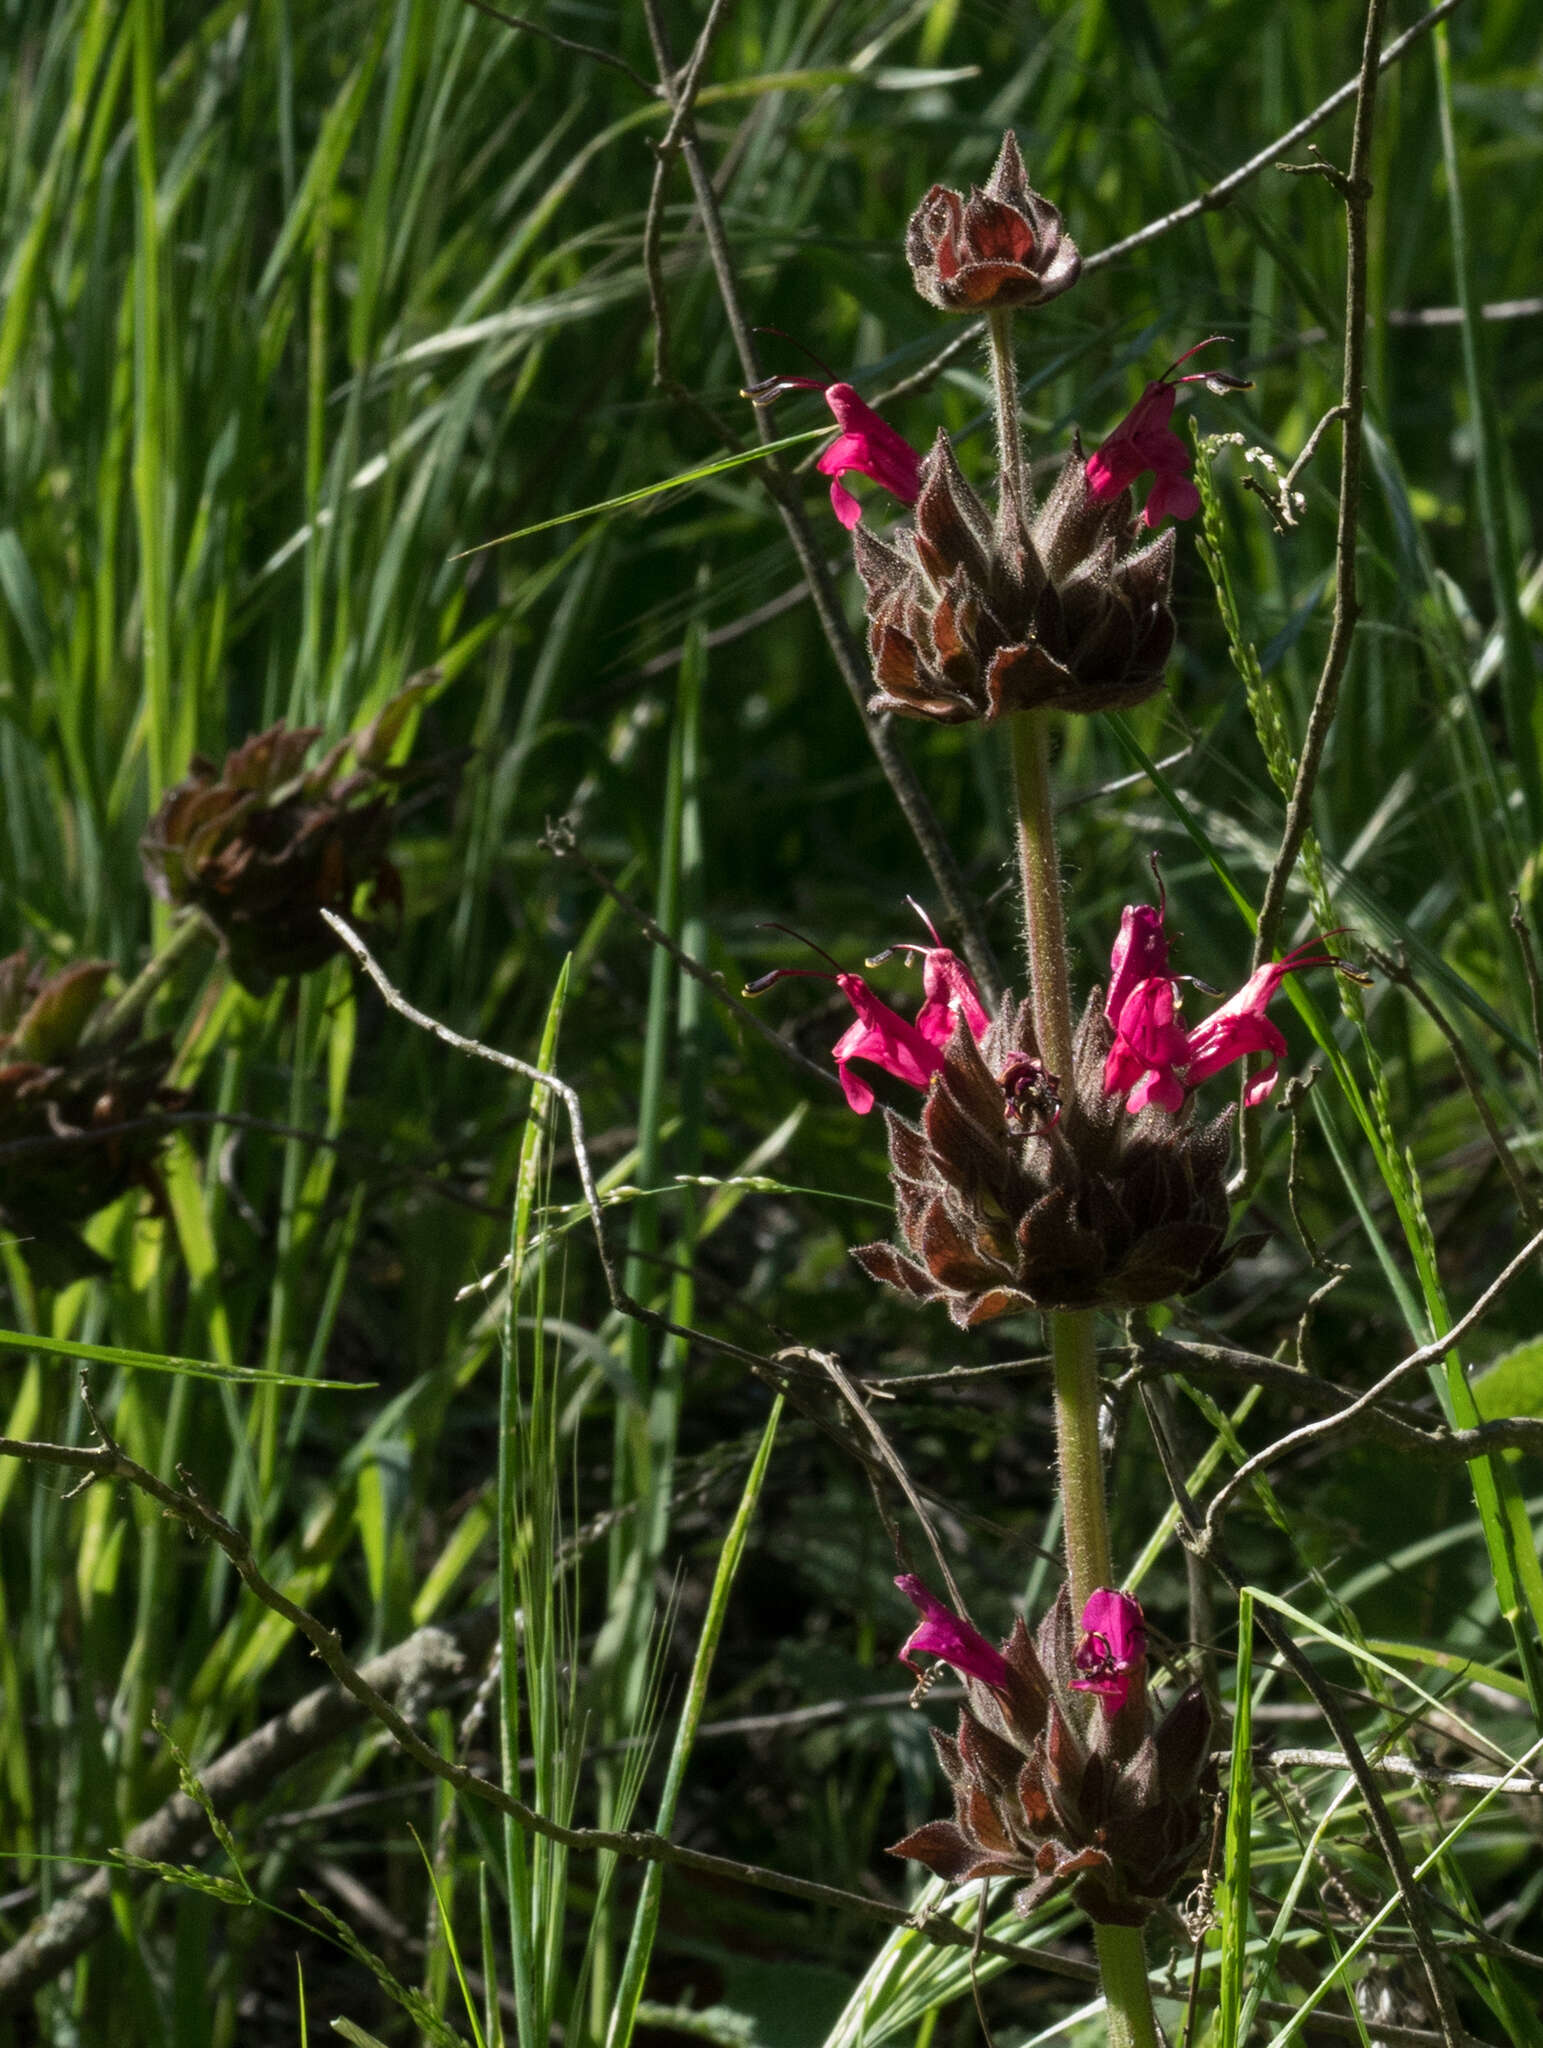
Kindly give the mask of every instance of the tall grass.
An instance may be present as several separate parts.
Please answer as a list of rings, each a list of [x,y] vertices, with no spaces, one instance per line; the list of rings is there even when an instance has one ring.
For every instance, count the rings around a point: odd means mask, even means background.
[[[578,1085],[631,1293],[764,1357],[790,1346],[840,1353],[930,1500],[983,1627],[1055,1585],[1047,1386],[1035,1369],[940,1384],[938,1373],[1037,1354],[1032,1322],[960,1339],[871,1289],[844,1249],[887,1229],[883,1137],[732,1016],[542,835],[566,811],[585,854],[726,985],[812,958],[763,922],[797,926],[847,967],[903,936],[928,879],[824,646],[754,466],[463,558],[465,549],[713,463],[750,422],[683,168],[666,175],[661,250],[677,395],[655,384],[642,235],[664,110],[620,71],[462,6],[5,0],[0,198],[0,942],[59,962],[104,957],[128,980],[171,929],[141,881],[138,838],[186,766],[281,718],[338,737],[435,668],[413,755],[465,749],[460,790],[411,805],[396,844],[406,896],[389,972],[421,1007]],[[159,1173],[87,1226],[106,1271],[61,1285],[14,1231],[3,1242],[6,1328],[52,1343],[0,1352],[0,1433],[73,1444],[89,1437],[66,1347],[106,1346],[91,1385],[124,1450],[167,1480],[181,1467],[252,1540],[270,1580],[329,1622],[357,1660],[496,1602],[502,1663],[404,1711],[555,1819],[627,1826],[895,1902],[910,1895],[882,1847],[943,1804],[921,1721],[901,1704],[890,1543],[837,1406],[810,1388],[772,1436],[773,1394],[739,1362],[614,1314],[590,1250],[562,1119],[390,1015],[344,962],[252,997],[206,947],[183,955],[152,1010],[204,1121],[179,1128]],[[1482,313],[1538,292],[1538,19],[1525,0],[1474,0],[1386,76],[1374,176],[1363,623],[1324,771],[1290,937],[1328,921],[1409,960],[1534,1186],[1543,1095],[1511,892],[1535,931],[1542,754],[1536,681],[1543,320]],[[0,2018],[0,2042],[155,2044],[443,2038],[948,2044],[976,2037],[969,1956],[834,1910],[532,1843],[359,1727],[296,1761],[229,1818],[255,1905],[119,1870],[99,1937]],[[1156,10],[1115,0],[739,3],[714,47],[698,115],[746,297],[769,364],[799,371],[803,342],[871,395],[921,367],[940,340],[899,259],[904,217],[930,181],[978,181],[1007,122],[1089,255],[1195,195],[1351,74],[1362,9],[1310,0]],[[1233,202],[1131,252],[1037,315],[1022,363],[1031,460],[1105,431],[1164,362],[1210,331],[1254,390],[1195,406],[1215,474],[1214,531],[1236,616],[1184,538],[1171,689],[1125,719],[1078,721],[1057,766],[1079,995],[1159,849],[1186,972],[1235,987],[1283,813],[1270,750],[1295,755],[1327,631],[1333,465],[1309,468],[1300,523],[1280,534],[1241,485],[1259,445],[1287,462],[1338,393],[1343,214],[1323,181],[1263,174]],[[175,1745],[200,1771],[319,1682],[291,1630],[142,1499],[0,1458],[0,1936],[15,1943],[178,1788]],[[1323,1068],[1305,1107],[1263,1120],[1249,1223],[1270,1245],[1170,1329],[1357,1386],[1452,1323],[1523,1240],[1514,1199],[1444,1037],[1385,979],[1345,1013],[1309,992],[1291,1064]],[[1251,1585],[1280,1599],[1369,1742],[1502,1770],[1535,1742],[1542,1605],[1534,1464],[1421,1466],[1371,1439],[1273,1474],[1228,1526]],[[1247,1773],[1239,1756],[1211,1929],[1158,1928],[1179,1997],[1198,1954],[1203,2040],[1287,2039],[1282,2008],[1355,1982],[1396,2022],[1421,2023],[1397,1946],[1350,1951],[1389,1898],[1353,1788],[1328,1765]],[[1538,1802],[1399,1790],[1396,1804],[1482,2038],[1538,2042]],[[1152,1445],[1130,1415],[1113,1462],[1116,1550],[1165,1636],[1202,1641],[1237,1727],[1322,1748],[1302,1693],[1187,1572]],[[1001,751],[989,734],[916,728],[902,736],[1019,985]],[[1529,1274],[1434,1377],[1430,1418],[1543,1412],[1543,1290]],[[1187,1471],[1224,1472],[1294,1412],[1218,1373],[1179,1381],[1172,1428]],[[1088,1986],[983,1955],[976,1974],[999,2040],[1101,2038]],[[914,442],[946,424],[967,466],[987,466],[985,361],[969,351],[892,411]],[[550,6],[537,22],[651,71],[636,8]],[[823,1059],[841,1006],[811,981],[760,998],[762,1015]],[[992,1905],[990,1932],[1086,1956],[1064,1907],[1016,1924]],[[279,1374],[263,1383],[146,1371],[133,1352]],[[816,477],[807,500],[828,556],[843,552]],[[824,420],[815,397],[778,414],[788,434]],[[186,1870],[229,1873],[201,1834]],[[671,8],[678,55],[700,23]]]

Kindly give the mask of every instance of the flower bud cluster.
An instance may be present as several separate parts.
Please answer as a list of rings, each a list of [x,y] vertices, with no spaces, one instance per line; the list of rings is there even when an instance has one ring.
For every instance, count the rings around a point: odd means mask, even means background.
[[[1174,532],[1139,546],[1131,491],[1100,500],[1089,483],[1080,444],[1075,444],[1050,492],[1038,508],[1023,508],[1013,490],[1003,488],[994,520],[964,476],[942,431],[923,464],[913,524],[883,541],[860,525],[854,533],[855,562],[866,589],[869,646],[877,689],[869,710],[950,724],[1042,708],[1088,713],[1133,707],[1159,690],[1176,631],[1168,600],[1174,560]]]

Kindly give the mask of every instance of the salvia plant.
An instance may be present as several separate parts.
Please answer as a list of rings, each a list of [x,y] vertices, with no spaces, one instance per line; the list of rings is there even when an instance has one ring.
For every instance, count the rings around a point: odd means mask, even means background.
[[[1131,2048],[1542,2046],[1543,1579],[1522,1462],[1543,1445],[1540,1344],[1522,1342],[1479,1406],[1459,1348],[1517,1280],[1537,1281],[1536,1135],[1499,1124],[1504,1053],[1543,1063],[1538,700],[1466,267],[1458,312],[1498,619],[1438,721],[1476,853],[1516,890],[1510,980],[1469,978],[1479,914],[1423,966],[1388,950],[1357,841],[1338,864],[1313,829],[1361,606],[1361,494],[1396,459],[1367,413],[1369,199],[1386,0],[1368,0],[1349,157],[1288,167],[1345,223],[1341,400],[1285,472],[1234,425],[1260,359],[1197,328],[1177,282],[1132,353],[1086,343],[1052,363],[1092,279],[1074,178],[1037,190],[1016,131],[964,192],[938,182],[890,201],[888,281],[934,352],[886,398],[886,367],[767,373],[735,267],[703,76],[729,10],[714,0],[688,60],[642,0],[650,67],[497,8],[363,10],[364,40],[299,175],[292,102],[294,9],[260,29],[273,57],[285,226],[255,280],[245,227],[226,232],[246,175],[226,165],[187,244],[163,238],[242,85],[256,14],[217,8],[160,72],[160,14],[46,27],[9,84],[23,130],[57,107],[58,143],[13,178],[0,386],[46,350],[28,323],[80,315],[80,364],[52,403],[7,412],[17,524],[0,526],[0,592],[38,666],[0,691],[9,835],[26,940],[0,962],[1,1348],[31,1355],[0,1437],[0,1509],[26,1463],[51,1485],[0,1558],[0,2047],[309,2039],[308,1969],[397,2041],[876,2047],[1064,2037]],[[852,793],[820,798],[818,835],[760,869],[758,929],[730,939],[708,854],[706,609],[606,724],[557,714],[571,660],[607,703],[602,541],[508,580],[477,552],[544,389],[540,336],[639,295],[660,391],[720,453],[685,474],[599,498],[590,395],[548,440],[581,506],[505,540],[710,481],[739,531],[776,519],[926,882],[858,853]],[[465,247],[427,197],[451,135],[524,35],[644,96],[601,142],[660,117],[637,275],[570,290],[595,229],[540,255],[562,202],[597,196],[590,143],[532,200],[542,140]],[[1285,1467],[1364,1435],[1440,1474],[1440,1512],[1483,1553],[1462,1629],[1370,1640]],[[1470,1308],[1453,1316],[1419,1163],[1400,1131],[1369,1002],[1397,987],[1452,1055],[1504,1190]],[[1187,805],[1142,743],[1169,713],[1193,749],[1187,636],[1219,631],[1282,802],[1256,909],[1216,812]],[[1336,439],[1332,559],[1280,637],[1290,654],[1321,602],[1333,608],[1300,736],[1241,610],[1218,473],[1277,536],[1300,523]],[[824,1923],[888,1929],[871,1961],[844,1938],[840,1995],[730,1982],[740,1954],[692,1912],[757,1887]],[[808,1690],[888,1672],[897,1694],[789,1702],[715,1731],[763,1742],[784,1722],[821,1738],[790,1792],[751,1768],[726,1790],[699,1775],[721,1666]],[[244,544],[231,465],[248,464],[256,526],[289,453],[251,400],[305,307],[301,520],[236,586],[203,596]],[[222,346],[171,311],[179,265],[207,261],[251,292],[238,413],[204,446],[199,407],[167,398],[221,387]],[[1169,818],[1067,861],[1063,822],[1109,734],[1198,856],[1180,872]],[[1349,1269],[1325,1249],[1361,1228],[1413,1347],[1396,1357],[1363,1307],[1344,1368],[1315,1367],[1314,1323]],[[93,356],[112,200],[88,232],[78,210],[134,160],[133,345],[114,379]],[[921,1440],[958,1386],[1033,1385],[1043,1429],[1016,1426],[960,1455]],[[711,279],[738,356],[737,397],[690,389],[670,297]],[[80,692],[59,745],[82,794],[46,832],[24,736],[69,671]],[[111,389],[99,528],[50,437],[89,391]],[[1005,1438],[1043,1476],[1044,1540],[1017,1557],[988,1478]],[[1337,1110],[1321,1128],[1354,1217],[1336,1219],[1305,1164],[1307,1106],[1332,1081],[1379,1185],[1363,1187]],[[293,557],[242,714],[210,716],[229,636],[257,617]],[[787,1162],[806,1125],[822,1135],[820,1200],[868,1212],[832,1257]],[[636,791],[675,674],[650,907]],[[89,940],[49,922],[81,874],[129,875]],[[1303,1247],[1305,1285],[1282,1308],[1262,1188],[1275,1184]],[[847,90],[899,27],[846,68],[768,67],[754,93]],[[822,862],[864,871],[870,907],[809,925]],[[114,614],[115,492],[132,488],[143,575]],[[1445,175],[1464,236],[1444,18],[1434,10]],[[764,1501],[790,1446],[762,1609],[746,1624]],[[329,1846],[366,1806],[417,1799],[356,1861]],[[144,701],[109,732],[114,650],[138,636]],[[1273,1687],[1333,1746],[1269,1753]],[[1445,611],[1422,624],[1450,668],[1473,621],[1426,560]],[[865,1791],[843,1774],[868,1717],[887,1717],[885,1771]],[[732,1370],[731,1433],[699,1429],[695,1373]],[[350,137],[383,92],[367,190],[343,201]],[[669,180],[683,167],[705,254],[670,244]],[[776,761],[743,778],[747,817],[776,842]],[[995,845],[954,848],[965,760]],[[564,1044],[587,977],[605,1011],[580,1065]],[[744,1949],[780,1955],[788,1922],[738,1906]],[[433,1353],[368,1408],[364,1362]],[[1273,1289],[1271,1358],[1226,1306]],[[772,1109],[750,1053],[769,1040],[798,1094]],[[293,2026],[271,1957],[303,1929]],[[1065,395],[1062,425],[1032,424],[1023,374]],[[820,1625],[797,1637],[797,1574],[824,1575]],[[883,87],[926,96],[974,74],[901,69]],[[1428,982],[1494,1033],[1477,1062]],[[490,311],[526,259],[545,282],[536,304]],[[156,122],[181,107],[189,127],[163,187]],[[614,971],[614,933],[641,934],[649,984]],[[312,1659],[276,1711],[262,1688],[290,1651]],[[722,1996],[673,1995],[671,1943]],[[824,1300],[857,1298],[860,1336],[816,1327]],[[1158,1505],[1143,1548],[1111,1479]],[[457,680],[494,668],[484,711],[460,717]],[[1249,1423],[1262,1399],[1297,1418],[1273,1437]],[[1445,1532],[1398,1553],[1412,1586]],[[1229,1513],[1257,1509],[1256,1548],[1235,1547]]]

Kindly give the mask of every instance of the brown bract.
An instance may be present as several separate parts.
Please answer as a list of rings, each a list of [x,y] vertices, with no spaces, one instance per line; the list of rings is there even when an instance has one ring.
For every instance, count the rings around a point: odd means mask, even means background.
[[[1007,997],[980,1046],[966,1029],[955,1029],[916,1125],[887,1112],[892,1181],[903,1250],[885,1241],[857,1247],[852,1254],[871,1276],[919,1302],[942,1302],[961,1328],[1029,1309],[1131,1308],[1200,1288],[1260,1240],[1226,1241],[1230,1213],[1225,1184],[1232,1111],[1203,1124],[1154,1109],[1129,1117],[1120,1098],[1103,1092],[1103,1068],[1112,1038],[1095,990],[1076,1030],[1071,1085],[1062,1082],[1060,1117],[1050,1128],[1025,1128],[1003,1083],[1037,1055],[1029,1009]]]
[[[1008,130],[990,179],[984,188],[974,187],[966,199],[950,188],[934,184],[913,215],[907,229],[906,252],[918,292],[939,310],[969,314],[1033,305],[1055,297],[1075,283],[1080,272],[1080,255],[1064,231],[1060,212],[1030,186],[1014,134]]]
[[[337,742],[313,766],[304,765],[321,729],[274,726],[229,752],[222,767],[196,756],[186,779],[169,790],[140,843],[147,884],[164,902],[197,908],[218,930],[238,981],[260,994],[278,977],[312,972],[339,951],[339,941],[319,914],[324,908],[346,917],[361,885],[370,884],[376,903],[400,908],[400,879],[387,854],[401,772],[388,766],[392,745],[408,713],[433,680],[420,679],[395,696],[370,726]]]
[[[174,1054],[169,1038],[138,1039],[136,1024],[89,1040],[85,1034],[102,1007],[109,966],[101,961],[83,961],[52,973],[20,951],[0,961],[0,1147],[24,1147],[6,1155],[0,1177],[0,1226],[24,1241],[25,1255],[40,1280],[55,1286],[106,1267],[72,1228],[138,1185],[160,1198],[153,1165],[164,1133],[132,1126],[186,1105],[186,1093],[163,1085]]]
[[[1087,712],[1129,708],[1152,696],[1161,685],[1176,630],[1167,605],[1175,548],[1173,528],[1146,546],[1139,545],[1130,491],[1103,505],[1090,492],[1080,443],[1075,444],[1045,502],[1025,516],[1012,493],[1004,490],[994,521],[962,472],[942,431],[925,460],[913,525],[881,540],[861,526],[854,533],[854,558],[866,588],[869,646],[878,690],[868,709],[950,724],[1040,708]]]
[[[1065,1586],[1033,1639],[1021,1617],[1001,1650],[1011,1672],[1010,1688],[1000,1691],[967,1676],[967,1702],[955,1738],[932,1730],[938,1758],[954,1792],[954,1819],[926,1822],[888,1852],[919,1861],[952,1884],[1009,1876],[1028,1880],[1013,1896],[1016,1909],[1024,1915],[1069,1885],[1074,1902],[1098,1923],[1140,1926],[1191,1867],[1202,1837],[1207,1796],[1214,1788],[1208,1753],[1211,1719],[1200,1687],[1185,1692],[1154,1731],[1144,1667],[1118,1712],[1110,1716],[1095,1696],[1073,1692],[1076,1631]]]

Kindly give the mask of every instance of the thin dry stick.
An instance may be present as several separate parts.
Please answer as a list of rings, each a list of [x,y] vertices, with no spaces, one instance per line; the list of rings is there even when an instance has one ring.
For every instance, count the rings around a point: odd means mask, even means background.
[[[1083,260],[1083,273],[1095,270],[1200,215],[1226,206],[1250,179],[1272,166],[1281,151],[1292,147],[1317,130],[1344,105],[1364,95],[1367,78],[1365,59],[1357,76],[1345,82],[1301,120],[1205,192],[1108,247]],[[1463,0],[1443,0],[1377,55],[1373,45],[1374,75],[1400,60],[1410,47],[1463,4]]]
[[[715,999],[747,1026],[774,1045],[787,1059],[826,1088],[840,1089],[841,1084],[834,1070],[810,1059],[766,1021],[765,1017],[729,991],[720,975],[687,953],[642,907],[583,853],[566,819],[549,826],[540,844],[558,860],[577,864],[636,926],[649,942],[663,950],[678,967],[708,989]]]
[[[241,1804],[270,1790],[282,1775],[356,1725],[367,1713],[362,1703],[332,1683],[309,1692],[286,1711],[198,1769],[199,1781],[218,1812],[228,1816]],[[102,1867],[61,1897],[0,1958],[0,2012],[22,2006],[111,1926],[114,1881],[137,1893],[152,1881],[151,1873],[139,1870],[117,1873]],[[485,1656],[497,1633],[497,1611],[488,1606],[448,1624],[427,1626],[361,1668],[365,1684],[387,1697],[400,1696],[426,1705],[452,1688]],[[190,1854],[208,1835],[208,1823],[199,1803],[178,1791],[123,1839],[124,1853],[147,1862],[174,1862]]]
[[[1380,34],[1386,0],[1368,0],[1348,171],[1342,174],[1319,158],[1307,168],[1326,177],[1341,197],[1346,213],[1347,265],[1343,375],[1341,463],[1335,557],[1335,599],[1329,641],[1309,717],[1281,839],[1263,894],[1251,962],[1255,970],[1272,957],[1291,877],[1310,823],[1312,800],[1360,612],[1356,559],[1360,506],[1367,284],[1369,173],[1378,77]]]
[[[1371,1410],[1402,1378],[1443,1358],[1485,1315],[1506,1288],[1543,1249],[1543,1231],[1534,1234],[1472,1306],[1449,1331],[1411,1353],[1335,1415],[1302,1426],[1270,1444],[1244,1462],[1215,1495],[1205,1517],[1202,1535],[1207,1542],[1213,1538],[1232,1499],[1259,1473],[1308,1444],[1325,1440]]]
[[[1534,1047],[1541,1075],[1543,1075],[1543,984],[1540,980],[1539,968],[1519,893],[1512,892],[1512,913],[1509,921],[1518,941],[1528,985]]]
[[[1446,1042],[1463,1083],[1467,1089],[1526,1222],[1535,1229],[1543,1220],[1536,1195],[1528,1184],[1489,1107],[1480,1079],[1456,1030],[1423,985],[1414,977],[1405,961],[1397,960],[1375,948],[1368,948],[1368,958],[1390,980],[1410,994],[1431,1019]]]
[[[1368,1760],[1372,1770],[1413,1781],[1418,1785],[1451,1789],[1498,1790],[1525,1796],[1543,1796],[1543,1779],[1505,1776],[1469,1771],[1445,1770],[1408,1758],[1392,1755]],[[1348,1758],[1335,1751],[1300,1748],[1262,1750],[1254,1757],[1255,1768],[1269,1770],[1304,1768],[1348,1769]],[[1230,1756],[1230,1752],[1220,1752],[1218,1761]]]
[[[578,1094],[570,1084],[512,1055],[464,1036],[416,1008],[394,987],[359,935],[344,920],[325,908],[320,913],[366,972],[390,1008],[455,1051],[484,1060],[552,1091],[565,1105],[585,1205],[594,1233],[599,1257],[612,1309],[656,1330],[714,1350],[748,1365],[762,1375],[772,1369],[769,1359],[723,1338],[674,1322],[636,1300],[619,1281],[605,1233],[602,1202],[593,1177]]]
[[[121,1451],[96,1410],[83,1376],[81,1394],[98,1440],[97,1448],[0,1438],[0,1456],[79,1471],[86,1485],[103,1478],[131,1484],[194,1533],[213,1542],[228,1556],[248,1591],[305,1637],[341,1691],[313,1694],[276,1725],[265,1772],[267,1778],[289,1758],[282,1734],[298,1716],[301,1736],[319,1717],[329,1729],[350,1726],[358,1709],[371,1716],[431,1775],[494,1807],[522,1827],[567,1847],[686,1869],[716,1881],[740,1883],[909,1929],[928,1942],[995,1955],[1088,1985],[1099,1982],[1096,1965],[1052,1950],[985,1938],[942,1917],[915,1918],[906,1908],[743,1862],[690,1850],[652,1832],[569,1828],[552,1821],[468,1767],[447,1759],[421,1737],[380,1687],[401,1682],[415,1666],[404,1653],[420,1644],[422,1667],[436,1674],[461,1665],[458,1651],[447,1668],[439,1648],[419,1641],[438,1632],[422,1630],[397,1652],[360,1669],[347,1658],[336,1633],[281,1592],[263,1575],[247,1538],[208,1503],[181,1467],[184,1491],[171,1486]],[[102,1925],[89,1904],[100,1877],[105,1894],[109,1874],[99,1872],[0,1960],[0,2009],[35,1989],[82,1951]],[[182,1809],[175,1798],[130,1838],[129,1852],[141,1838],[173,1855],[187,1846]],[[206,1788],[218,1787],[220,1802],[230,1805],[256,1787],[246,1759],[230,1784],[221,1779],[219,1762],[201,1773]],[[1379,2029],[1390,2048],[1439,2048],[1443,2038],[1420,2028]],[[1315,2015],[1315,2024],[1350,2039],[1362,2038],[1356,2022],[1331,2015]],[[1290,2019],[1292,2007],[1262,2002],[1259,2011],[1269,2018]],[[270,1731],[248,1738],[255,1745]]]
[[[1332,1420],[1343,1422],[1362,1396],[1315,1373],[1242,1351],[1149,1338],[1134,1354],[1137,1362],[1112,1385],[1111,1392],[1118,1400],[1130,1389],[1177,1374],[1202,1382],[1249,1383],[1279,1394],[1297,1405],[1327,1410]],[[1464,1463],[1489,1452],[1512,1448],[1543,1455],[1543,1420],[1524,1416],[1501,1418],[1469,1428],[1429,1429],[1418,1411],[1403,1404],[1380,1403],[1349,1418],[1355,1433],[1373,1435],[1396,1448],[1422,1456]],[[1100,1362],[1123,1363],[1133,1356],[1130,1347],[1100,1348]]]
[[[822,552],[816,545],[799,496],[780,461],[774,455],[758,466],[764,483],[776,503],[812,597],[823,632],[884,773],[930,871],[943,906],[944,918],[990,1004],[999,1000],[1002,979],[985,930],[947,838],[887,719],[871,719],[866,709],[871,683],[863,653],[849,628]],[[672,112],[670,135],[687,166],[718,290],[747,387],[762,381],[752,333],[744,313],[717,193],[702,161],[689,104],[672,85],[674,70],[658,0],[644,0],[644,11],[665,94]],[[756,408],[756,431],[763,444],[775,438],[769,407]]]
[[[1371,1825],[1394,1878],[1438,2014],[1443,2039],[1453,2048],[1470,2039],[1463,2029],[1449,1975],[1401,1837],[1351,1725],[1332,1690],[1275,1615],[1261,1603],[1254,1608],[1258,1627],[1320,1707],[1356,1780]],[[1149,1427],[1180,1517],[1180,1532],[1186,1547],[1194,1549],[1238,1596],[1247,1582],[1229,1560],[1209,1526],[1203,1527],[1150,1395],[1144,1387],[1141,1392]]]
[[[659,97],[659,89],[623,59],[601,47],[568,38],[538,22],[507,12],[485,0],[467,0],[467,5],[514,30],[528,32],[569,52],[617,70],[623,74],[651,99]]]
[[[1279,533],[1296,526],[1300,506],[1295,486],[1298,479],[1313,459],[1324,435],[1331,424],[1347,417],[1344,404],[1337,404],[1326,412],[1314,427],[1296,458],[1285,473],[1277,478],[1274,492],[1252,475],[1242,478],[1242,487],[1260,498],[1269,511]]]

